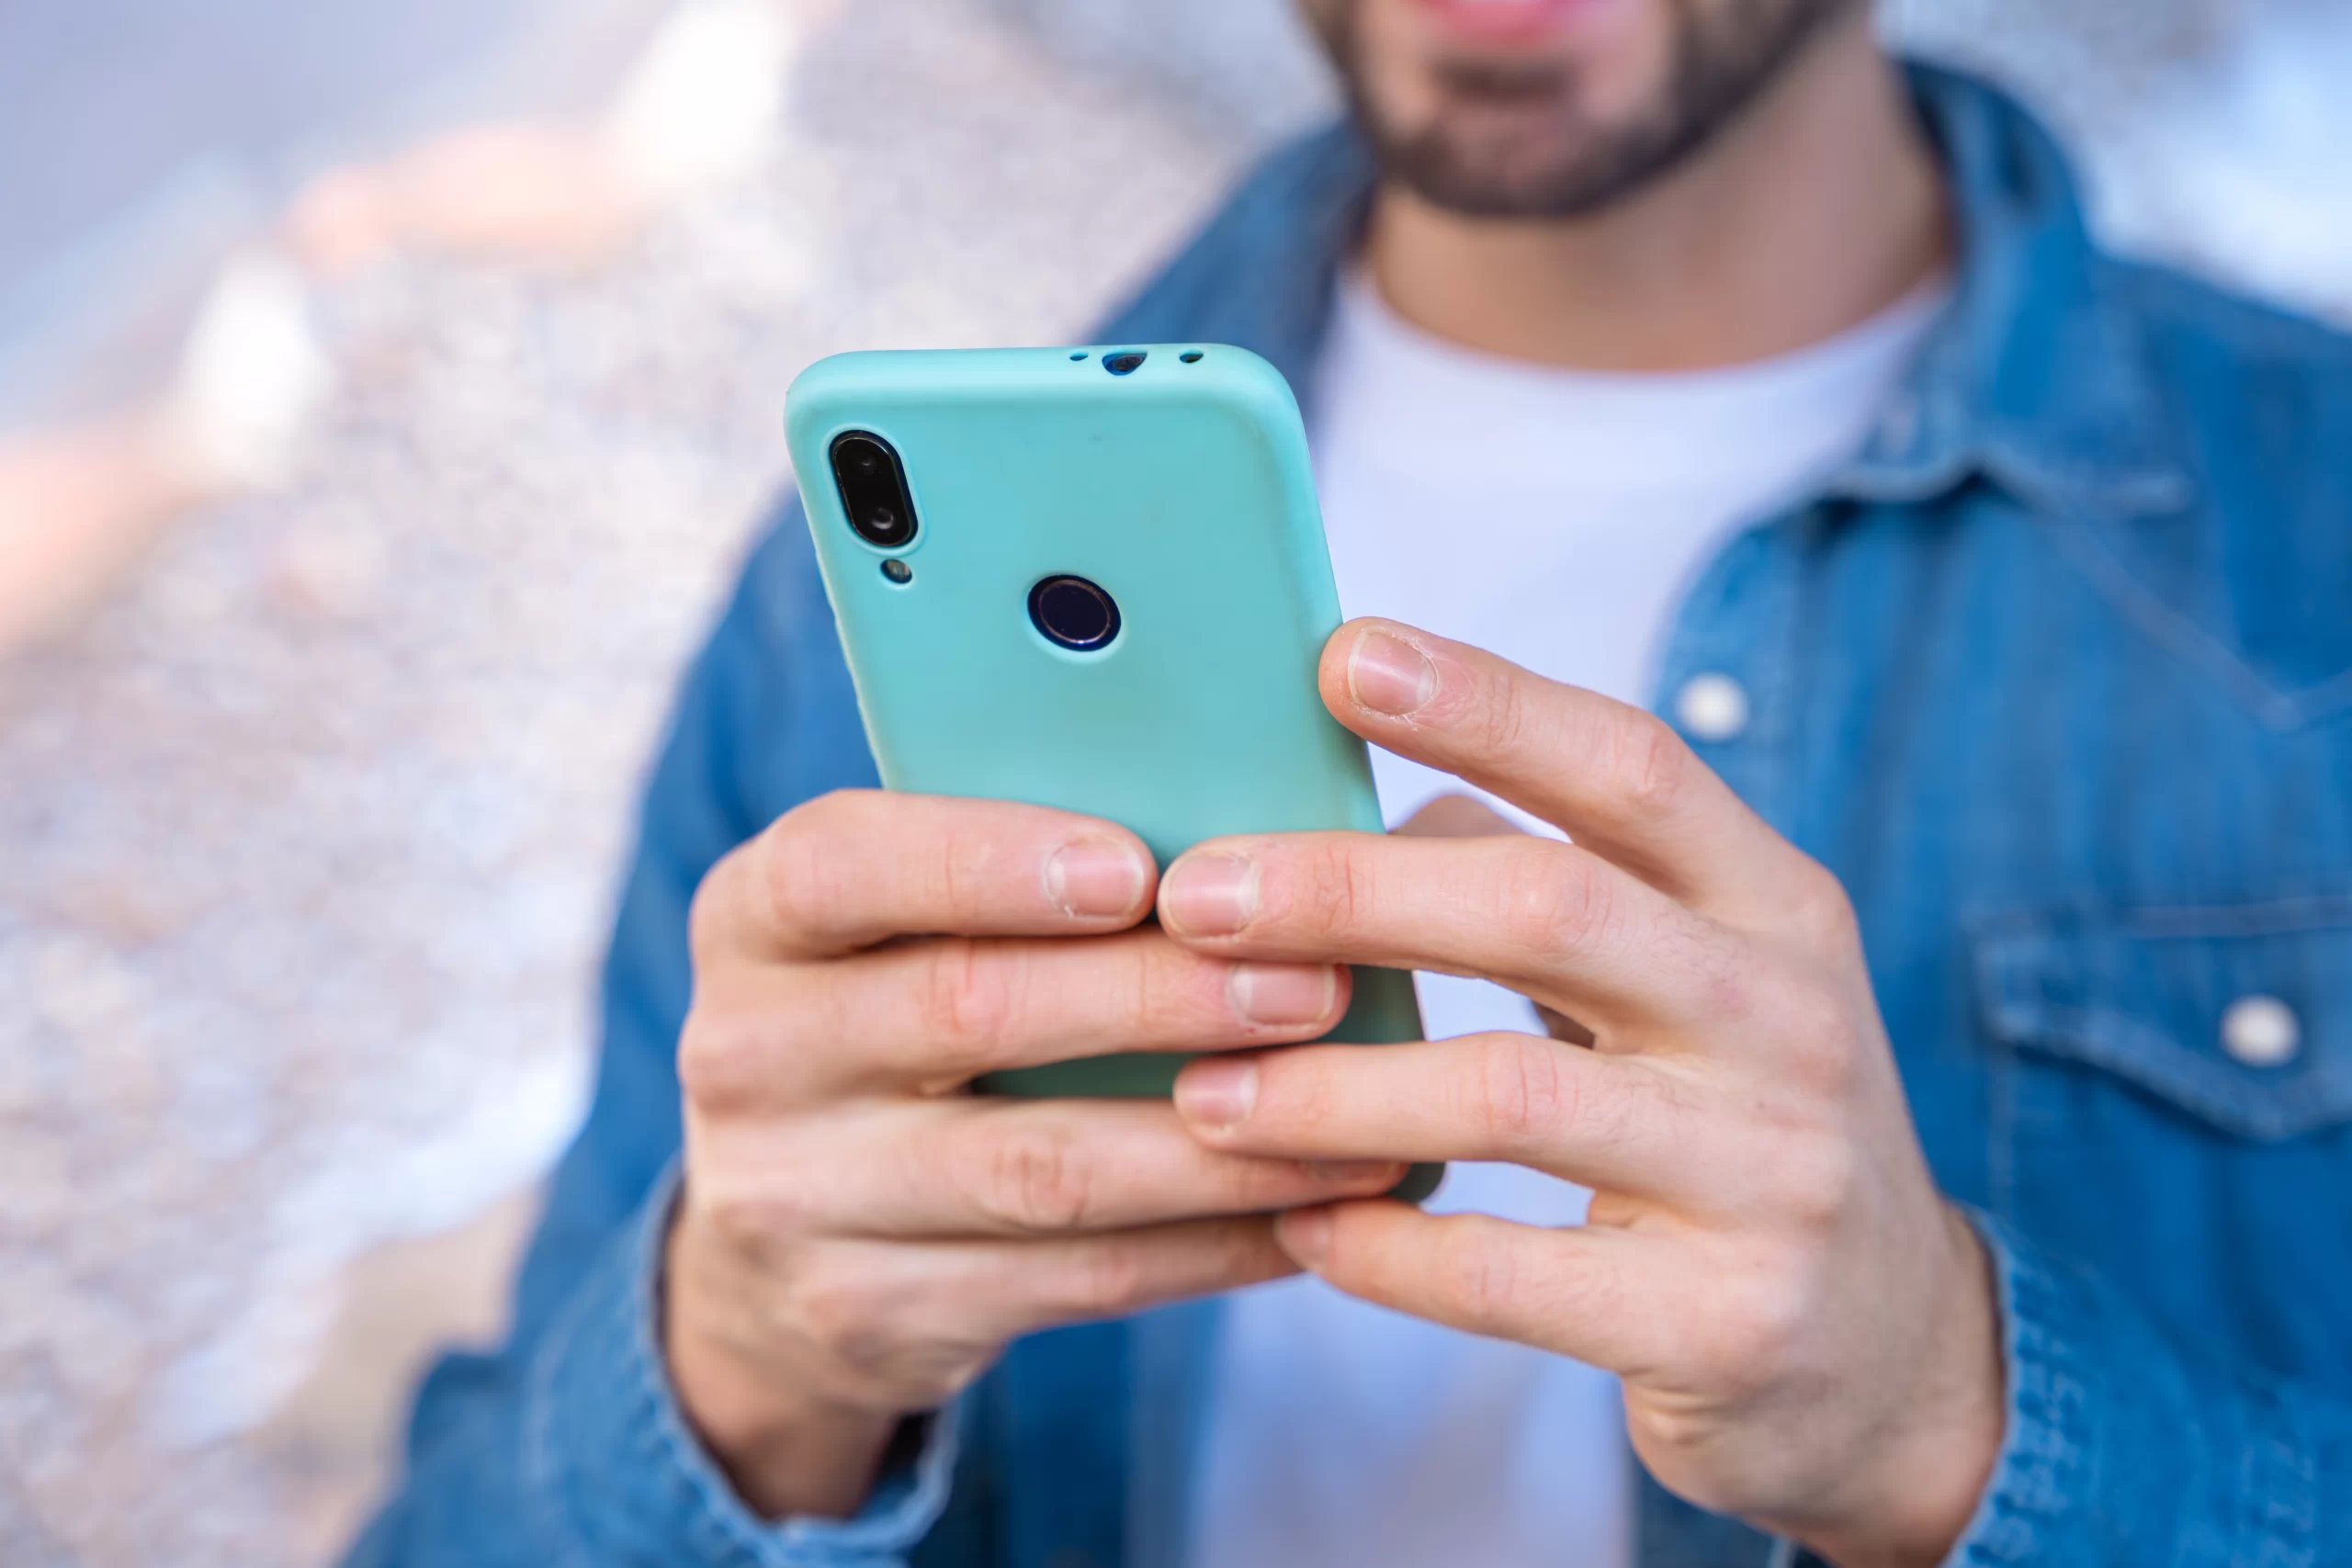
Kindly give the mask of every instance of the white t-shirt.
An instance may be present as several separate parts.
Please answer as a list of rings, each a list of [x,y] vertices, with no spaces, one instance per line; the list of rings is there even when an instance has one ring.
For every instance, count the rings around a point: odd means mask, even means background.
[[[1795,502],[1857,449],[1945,300],[1943,288],[1927,288],[1838,338],[1771,361],[1698,373],[1637,375],[1572,372],[1471,354],[1407,325],[1359,278],[1345,286],[1319,374],[1320,414],[1312,437],[1340,596],[1347,615],[1381,614],[1490,649],[1542,674],[1644,705],[1675,608],[1714,550],[1741,527]],[[1234,1296],[1214,1364],[1191,1556],[1195,1568],[1622,1567],[1631,1561],[1632,1465],[1615,1381],[1599,1371],[1522,1347],[1465,1336],[1366,1304],[1302,1277]],[[1589,1194],[1521,1167],[1454,1165],[1432,1212],[1480,1211],[1538,1225],[1580,1224]],[[1497,1029],[1540,1029],[1526,1000],[1484,982],[1421,976],[1419,991],[1431,1038]],[[1375,750],[1374,776],[1392,827],[1460,782]]]

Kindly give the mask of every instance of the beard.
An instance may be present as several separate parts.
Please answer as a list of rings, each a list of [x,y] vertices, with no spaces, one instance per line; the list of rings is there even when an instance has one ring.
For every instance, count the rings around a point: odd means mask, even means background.
[[[1369,91],[1351,0],[1313,6],[1316,21],[1344,79],[1351,107],[1374,146],[1384,174],[1442,209],[1476,218],[1560,220],[1587,216],[1611,206],[1669,173],[1736,118],[1828,23],[1853,11],[1857,0],[1728,0],[1719,6],[1671,0],[1678,19],[1668,77],[1651,101],[1624,121],[1604,124],[1587,108],[1576,63],[1441,60],[1430,67],[1442,104],[1426,124],[1407,128],[1393,123]]]

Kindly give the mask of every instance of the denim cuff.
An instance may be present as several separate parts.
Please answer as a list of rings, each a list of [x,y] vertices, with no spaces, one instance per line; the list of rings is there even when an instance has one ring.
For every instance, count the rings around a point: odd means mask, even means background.
[[[2312,1562],[2322,1502],[2312,1438],[2294,1397],[2275,1380],[2194,1363],[2106,1281],[2043,1251],[1998,1219],[1971,1212],[1996,1267],[2007,1381],[2007,1425],[1995,1469],[1978,1509],[1946,1562],[1946,1568],[2044,1568],[2095,1562],[2165,1562],[2177,1566]]]
[[[688,1426],[669,1379],[659,1334],[659,1289],[666,1236],[681,1179],[674,1164],[584,1280],[531,1362],[524,1415],[526,1494],[548,1540],[560,1544],[566,1563],[662,1563],[667,1568],[880,1568],[899,1562],[937,1520],[948,1499],[957,1447],[954,1411],[931,1418],[918,1451],[887,1471],[863,1511],[850,1520],[760,1518],[738,1497]]]

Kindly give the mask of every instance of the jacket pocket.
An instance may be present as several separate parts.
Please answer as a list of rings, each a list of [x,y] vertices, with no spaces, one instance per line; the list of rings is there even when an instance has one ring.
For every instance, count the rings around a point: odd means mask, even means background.
[[[1992,1034],[2013,1048],[2102,1070],[2238,1139],[2277,1145],[2352,1119],[2352,897],[2296,899],[2257,905],[2167,908],[2013,918],[1986,922],[1974,933],[1973,954],[1983,1015]]]

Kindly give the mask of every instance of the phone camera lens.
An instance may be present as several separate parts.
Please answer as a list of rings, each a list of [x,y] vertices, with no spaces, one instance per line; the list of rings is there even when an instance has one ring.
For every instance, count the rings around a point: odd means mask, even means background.
[[[854,531],[868,544],[889,550],[904,547],[914,538],[918,526],[904,472],[895,451],[879,435],[854,430],[838,436],[830,446],[830,457],[844,511]]]
[[[1102,364],[1105,369],[1114,376],[1127,376],[1144,364],[1148,356],[1146,353],[1138,351],[1124,351],[1103,356]]]
[[[1118,635],[1122,620],[1116,604],[1108,592],[1089,580],[1072,575],[1059,575],[1040,581],[1030,592],[1028,605],[1031,619],[1042,635],[1056,645],[1077,651],[1095,651],[1108,646]]]

